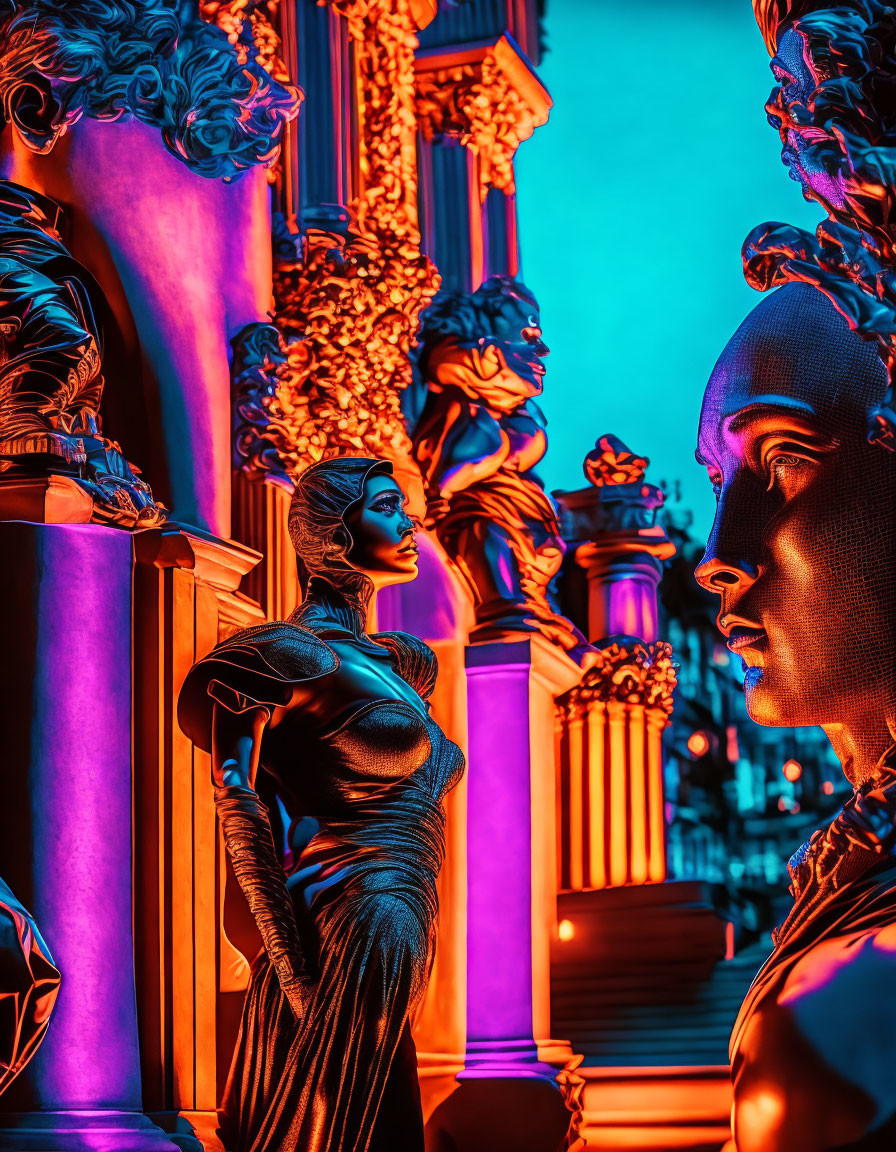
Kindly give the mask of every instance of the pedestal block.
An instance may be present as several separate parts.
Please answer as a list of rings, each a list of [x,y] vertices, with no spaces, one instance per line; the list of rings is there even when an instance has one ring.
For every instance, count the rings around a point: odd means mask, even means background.
[[[473,645],[466,650],[469,738],[467,821],[467,1030],[465,1068],[459,1077],[462,1087],[441,1107],[438,1119],[459,1148],[487,1147],[493,1150],[547,1152],[565,1145],[572,1117],[555,1078],[572,1056],[570,1046],[550,1040],[549,972],[551,938],[556,922],[556,819],[554,697],[577,683],[582,671],[559,649],[536,634],[514,642]],[[480,1144],[470,1143],[466,1132],[474,1115]],[[518,1131],[522,1117],[533,1142],[521,1145]]]
[[[209,757],[190,743],[177,724],[176,703],[183,680],[193,663],[228,635],[265,619],[259,605],[239,591],[241,580],[258,564],[260,554],[235,542],[215,538],[190,527],[168,524],[136,535],[134,585],[134,803],[135,807],[136,959],[144,1105],[181,1148],[218,1149],[216,1107],[222,1095],[249,973],[248,960],[260,947],[253,923],[244,942],[225,915],[233,906],[237,919],[249,917],[241,895],[228,877],[226,857],[215,816]]]
[[[63,975],[58,1001],[44,1044],[0,1101],[0,1150],[175,1152],[167,1137],[142,1114],[132,923],[131,631],[132,536],[122,531],[93,525],[0,523],[0,633],[6,766],[0,810],[0,873],[34,915]]]

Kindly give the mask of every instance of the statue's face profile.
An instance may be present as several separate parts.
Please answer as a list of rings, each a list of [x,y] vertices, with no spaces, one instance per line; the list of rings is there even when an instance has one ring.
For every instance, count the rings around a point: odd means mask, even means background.
[[[530,391],[530,396],[539,395],[543,389],[543,379],[546,371],[544,359],[550,351],[543,340],[538,309],[533,303],[518,295],[506,294],[504,304],[494,323],[493,345],[503,359],[507,371],[518,378],[524,386],[519,391]]]
[[[457,387],[467,396],[500,414],[510,414],[543,391],[544,359],[549,350],[543,341],[537,307],[521,297],[507,292],[498,314],[491,318],[489,334],[462,340],[450,338],[430,354],[429,370],[440,384]]]
[[[791,284],[765,298],[735,333],[716,366],[706,391],[700,420],[698,460],[705,465],[719,504],[697,580],[720,597],[719,624],[732,651],[744,661],[747,707],[753,719],[763,724],[835,726],[896,715],[896,455],[867,442],[865,420],[869,406],[879,402],[887,381],[872,345],[852,333],[827,299],[809,285]]]
[[[352,538],[352,545],[348,554],[348,561],[357,570],[370,578],[376,588],[409,581],[416,577],[418,566],[418,550],[415,538],[415,525],[406,512],[407,498],[392,476],[375,472],[366,479],[362,497],[350,510],[345,520]]]
[[[817,146],[828,138],[828,133],[814,126],[810,107],[812,96],[820,78],[816,76],[805,37],[791,26],[780,35],[776,53],[770,65],[776,80],[776,85],[766,106],[770,122],[782,132],[782,158],[792,178],[802,185],[804,196],[807,200],[819,200],[835,208],[843,208],[845,201],[841,180],[834,161],[839,149],[828,147],[823,150]],[[827,164],[823,163],[822,154],[827,158]]]

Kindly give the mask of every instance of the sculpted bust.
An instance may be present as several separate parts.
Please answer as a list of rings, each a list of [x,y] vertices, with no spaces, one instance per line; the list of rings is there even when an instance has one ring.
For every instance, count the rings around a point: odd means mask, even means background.
[[[718,622],[731,650],[744,661],[746,703],[753,720],[769,725],[823,726],[855,793],[828,828],[817,831],[790,861],[794,908],[774,935],[775,949],[748,994],[731,1038],[736,1152],[821,1152],[825,1149],[884,1149],[896,1144],[896,832],[896,456],[868,438],[869,411],[880,410],[889,381],[873,345],[856,335],[821,292],[805,284],[788,284],[765,299],[736,331],[713,371],[701,413],[698,458],[705,465],[719,504],[697,579],[720,600]]]
[[[475,602],[476,626],[470,637],[475,640],[500,639],[510,633],[540,631],[567,650],[583,641],[571,624],[553,611],[548,586],[560,567],[564,550],[554,507],[534,471],[547,449],[546,422],[535,398],[541,394],[548,347],[543,343],[537,302],[525,286],[509,277],[494,276],[472,294],[444,294],[424,313],[419,364],[429,392],[413,437],[413,452],[422,472],[430,511],[439,540],[466,580]]]

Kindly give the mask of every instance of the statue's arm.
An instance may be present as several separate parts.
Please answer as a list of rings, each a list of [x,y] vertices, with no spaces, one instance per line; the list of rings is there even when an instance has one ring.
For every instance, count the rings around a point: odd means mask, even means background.
[[[447,500],[456,492],[464,490],[476,482],[496,473],[505,462],[509,449],[509,437],[497,421],[484,407],[472,405],[468,419],[457,423],[447,438],[433,474],[434,488],[437,484],[439,497]]]
[[[268,811],[255,790],[262,735],[271,714],[269,709],[261,707],[235,712],[216,701],[212,719],[212,771],[216,807],[234,872],[261,935],[266,952],[284,993],[297,1017],[301,1013],[303,983],[308,979],[304,953],[281,859],[276,849]]]
[[[896,1034],[896,924],[881,929],[823,942],[807,954],[794,968],[777,999],[761,1005],[745,1028],[736,1063],[734,1094],[734,1134],[738,1152],[820,1152],[852,1143],[896,1117],[896,1083],[893,1076],[893,1038]]]

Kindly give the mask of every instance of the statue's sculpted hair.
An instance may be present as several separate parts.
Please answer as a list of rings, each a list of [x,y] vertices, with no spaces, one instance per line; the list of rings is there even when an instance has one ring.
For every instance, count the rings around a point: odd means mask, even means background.
[[[225,32],[201,19],[195,5],[186,0],[0,0],[0,124],[11,121],[34,129],[34,150],[47,153],[61,133],[82,116],[111,121],[129,114],[161,131],[163,142],[172,153],[202,176],[232,179],[254,165],[273,163],[278,153],[284,124],[298,111],[299,90],[273,79],[259,61],[247,29],[243,43],[232,44]]]
[[[391,462],[365,457],[339,457],[314,464],[300,475],[293,494],[288,515],[289,534],[298,557],[308,576],[324,579],[351,597],[366,599],[368,579],[351,564],[348,557],[353,542],[345,519],[353,507],[362,499],[367,478],[374,474],[393,475]]]
[[[814,11],[825,9],[840,8],[857,12],[870,21],[872,5],[862,0],[800,0],[753,0],[753,10],[767,49],[770,55],[774,55],[777,50],[778,35],[781,28]]]
[[[477,342],[495,335],[498,321],[502,316],[508,303],[513,300],[521,300],[537,313],[538,305],[534,296],[521,281],[509,276],[496,275],[487,279],[474,293],[442,292],[422,314],[418,359],[422,370],[426,374],[426,362],[431,351],[448,339],[460,344]]]
[[[813,235],[790,225],[771,221],[752,230],[743,248],[744,272],[750,285],[762,291],[791,281],[810,284],[825,294],[855,332],[876,343],[891,380],[886,398],[868,412],[870,438],[896,450],[896,403],[892,387],[896,376],[896,11],[891,4],[873,0],[753,0],[757,19],[772,52],[786,26],[802,37],[814,88],[807,92],[776,85],[766,108],[786,147],[791,130],[801,136],[801,148],[814,170],[826,172],[836,182],[843,203],[827,198],[809,182],[802,181],[806,194],[818,200],[828,215]]]

